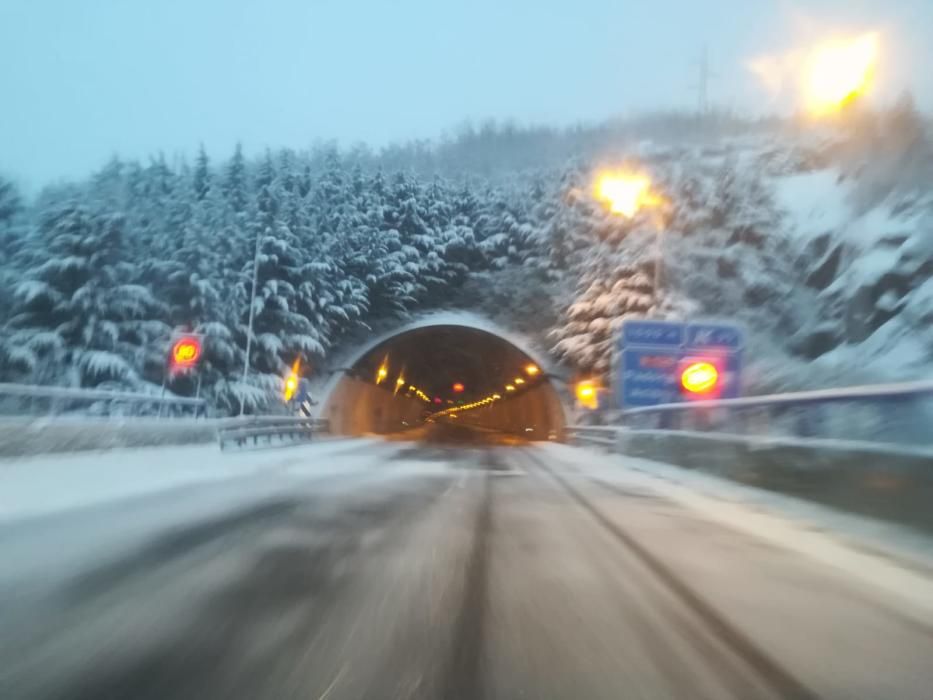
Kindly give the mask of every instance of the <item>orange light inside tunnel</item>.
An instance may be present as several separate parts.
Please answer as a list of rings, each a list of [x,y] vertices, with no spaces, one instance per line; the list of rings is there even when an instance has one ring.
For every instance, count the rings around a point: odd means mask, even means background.
[[[695,395],[702,395],[709,394],[717,389],[719,378],[719,372],[715,365],[706,361],[697,361],[686,366],[681,373],[681,385],[686,392]]]
[[[490,435],[505,428],[521,430],[534,421],[544,436],[561,430],[567,419],[566,405],[562,401],[562,388],[551,384],[549,370],[537,364],[524,346],[507,339],[503,333],[482,329],[446,323],[404,330],[362,349],[327,389],[321,403],[320,414],[326,416],[335,435],[395,434],[405,428],[454,415],[476,428],[478,439],[486,439],[487,428]],[[417,433],[413,439],[446,440],[450,436],[440,428],[435,432]],[[304,382],[299,376],[299,391],[304,390]]]
[[[514,392],[517,388],[513,385],[510,384],[505,386],[505,390],[508,392]]]
[[[375,384],[380,384],[387,378],[388,374],[388,359],[387,356],[377,370]]]

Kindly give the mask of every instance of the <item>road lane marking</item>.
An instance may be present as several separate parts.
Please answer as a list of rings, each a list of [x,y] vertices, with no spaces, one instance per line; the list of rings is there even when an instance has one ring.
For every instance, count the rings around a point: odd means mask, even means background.
[[[347,669],[348,664],[344,664],[331,683],[319,697],[318,700],[326,700],[327,696],[331,693]]]

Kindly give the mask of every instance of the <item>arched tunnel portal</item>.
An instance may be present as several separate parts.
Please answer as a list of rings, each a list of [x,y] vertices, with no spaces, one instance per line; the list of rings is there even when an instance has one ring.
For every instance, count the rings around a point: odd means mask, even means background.
[[[414,431],[427,435],[440,430],[466,430],[493,435],[514,435],[530,440],[562,440],[566,419],[560,389],[562,382],[538,356],[493,329],[449,322],[417,324],[381,338],[356,351],[333,376],[324,393],[319,416],[329,420],[332,433],[344,435],[389,434]]]

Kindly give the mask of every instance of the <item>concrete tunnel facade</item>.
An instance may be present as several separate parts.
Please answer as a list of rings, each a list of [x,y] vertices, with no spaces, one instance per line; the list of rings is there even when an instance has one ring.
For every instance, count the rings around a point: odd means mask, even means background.
[[[342,435],[395,434],[421,426],[433,415],[435,422],[449,421],[476,428],[521,436],[530,440],[562,440],[566,421],[564,381],[547,358],[536,352],[526,340],[479,317],[468,315],[439,314],[421,319],[371,340],[347,355],[325,386],[318,416],[329,420],[332,432]],[[479,409],[457,411],[455,418],[437,416],[438,412],[474,402],[494,394],[503,397]],[[386,377],[377,382],[379,367],[387,367]],[[463,392],[455,393],[454,384],[464,384]],[[538,367],[538,373],[528,374],[528,367]]]

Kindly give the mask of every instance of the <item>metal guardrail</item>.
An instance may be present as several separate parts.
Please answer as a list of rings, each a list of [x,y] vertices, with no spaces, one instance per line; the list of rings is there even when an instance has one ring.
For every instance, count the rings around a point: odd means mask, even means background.
[[[251,439],[253,445],[258,445],[260,438],[264,438],[267,444],[271,444],[273,438],[288,439],[294,442],[311,440],[315,435],[329,432],[329,424],[327,420],[297,416],[255,416],[237,420],[218,428],[218,441],[222,451],[231,443],[244,447]]]
[[[628,416],[641,414],[678,411],[687,411],[692,409],[713,408],[735,409],[757,407],[819,404],[908,398],[922,396],[933,396],[933,380],[923,381],[850,387],[786,393],[728,399],[686,401],[624,410],[621,414]]]
[[[629,409],[619,412],[608,426],[569,425],[568,432],[587,442],[609,444],[618,436],[609,437],[609,432],[625,430],[682,431],[726,434],[735,436],[824,440],[842,440],[854,442],[911,445],[933,445],[933,380],[905,383],[874,385],[726,399],[689,401]]]
[[[4,383],[0,383],[0,407],[5,408],[12,404],[16,405],[18,414],[37,414],[56,415],[70,411],[86,412],[92,407],[102,415],[139,415],[148,410],[162,418],[163,413],[168,417],[191,417],[206,416],[207,405],[204,399],[172,396],[159,396],[135,392],[123,392],[107,390]]]
[[[610,446],[616,445],[619,432],[626,429],[618,426],[600,426],[570,425],[565,427],[565,433],[576,441],[591,444]]]

